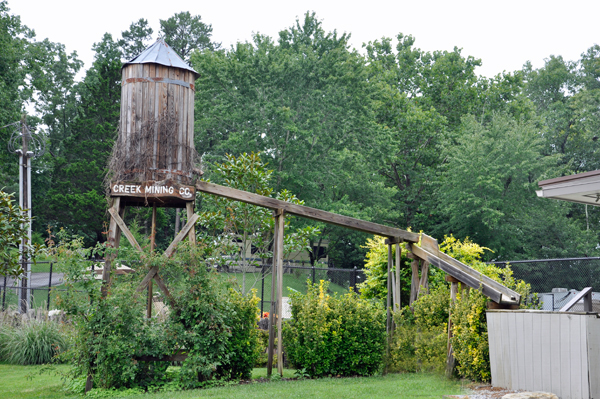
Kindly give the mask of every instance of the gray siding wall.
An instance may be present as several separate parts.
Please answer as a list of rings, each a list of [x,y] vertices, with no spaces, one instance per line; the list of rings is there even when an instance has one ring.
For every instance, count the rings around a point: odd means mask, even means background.
[[[552,392],[562,399],[600,398],[600,320],[597,315],[566,312],[489,310],[487,314],[492,383],[495,386],[518,390]]]

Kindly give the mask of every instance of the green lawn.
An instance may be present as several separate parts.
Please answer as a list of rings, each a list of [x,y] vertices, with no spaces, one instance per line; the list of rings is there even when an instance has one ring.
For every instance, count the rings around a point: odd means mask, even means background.
[[[459,394],[463,392],[460,382],[447,380],[440,375],[420,374],[391,374],[384,376],[353,378],[328,378],[316,380],[302,380],[253,383],[198,390],[138,395],[128,397],[141,399],[170,398],[177,399],[200,398],[234,398],[262,399],[272,397],[279,399],[290,398],[330,398],[334,399],[351,398],[381,398],[400,397],[404,399],[419,398],[440,398],[444,395]],[[61,389],[61,378],[56,372],[39,374],[40,366],[17,366],[0,364],[0,399],[43,398],[51,399],[77,397],[66,395]],[[254,369],[253,378],[266,377],[266,369]],[[288,378],[293,376],[293,370],[284,370],[284,377]],[[57,366],[56,370],[63,373],[68,370],[68,366]]]

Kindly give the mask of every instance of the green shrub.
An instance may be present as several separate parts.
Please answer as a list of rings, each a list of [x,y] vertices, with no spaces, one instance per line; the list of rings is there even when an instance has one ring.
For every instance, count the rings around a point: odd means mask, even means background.
[[[284,325],[283,339],[288,360],[295,368],[303,370],[312,377],[319,377],[327,375],[371,375],[380,370],[382,364],[386,338],[385,327],[385,311],[381,305],[373,301],[361,299],[353,292],[340,296],[327,294],[328,283],[321,280],[319,285],[309,285],[307,294],[295,293],[291,295],[292,320]]]
[[[65,333],[57,322],[51,321],[45,321],[31,320],[18,326],[0,325],[0,360],[12,364],[25,365],[46,364],[52,362],[55,356],[66,349],[68,340]]]
[[[396,324],[396,328],[390,351],[390,357],[389,362],[391,370],[403,372],[443,372],[446,357],[447,343],[447,328],[449,301],[449,291],[446,285],[439,285],[431,290],[431,294],[422,296],[413,304],[414,314],[407,306],[394,314],[394,320]]]

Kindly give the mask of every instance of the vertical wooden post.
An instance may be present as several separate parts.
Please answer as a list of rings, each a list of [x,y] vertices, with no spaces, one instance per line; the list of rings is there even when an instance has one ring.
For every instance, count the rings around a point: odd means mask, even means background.
[[[187,220],[189,221],[193,215],[194,213],[194,207],[195,203],[194,201],[186,202]],[[196,242],[195,227],[191,227],[189,234],[188,232],[188,238],[190,245],[196,245]]]
[[[448,333],[447,354],[446,371],[446,375],[448,378],[452,378],[454,371],[456,363],[453,353],[452,342],[452,329],[451,310],[454,303],[456,302],[458,290],[458,280],[451,276],[447,275],[445,280],[451,282],[450,299],[450,306],[448,324]]]
[[[427,261],[423,260],[421,264],[421,275],[419,283],[419,288],[417,294],[417,300],[420,296],[424,295],[429,294],[429,290],[428,275],[429,264]]]
[[[392,264],[393,260],[392,249],[392,244],[388,244],[388,251],[387,274],[387,318],[386,329],[388,337],[387,353],[389,357],[390,345],[390,341],[392,332],[391,311],[392,281]]]
[[[276,210],[272,213],[275,219],[275,225],[273,245],[272,274],[271,297],[271,303],[269,317],[269,340],[268,349],[267,372],[267,377],[271,377],[272,371],[274,350],[275,330],[274,325],[276,318],[276,298],[277,274],[278,245],[277,245],[278,217],[282,212],[282,210]]]
[[[401,247],[399,243],[395,243],[396,257],[396,286],[397,298],[396,311],[399,311],[401,308],[401,286],[400,279],[401,257]]]
[[[411,262],[412,277],[411,280],[411,294],[409,304],[412,307],[413,302],[418,298],[419,288],[419,269],[420,259],[416,258]]]
[[[152,212],[151,239],[151,245],[150,249],[151,257],[154,253],[155,245],[156,225],[156,221],[157,213],[156,203],[154,203]],[[152,316],[153,300],[153,280],[151,279],[148,284],[147,310],[147,317],[149,320]]]
[[[115,258],[115,254],[113,253],[105,256],[105,262],[102,275],[103,283],[101,290],[101,297],[106,297],[108,293],[108,289],[110,284],[110,278],[111,266],[112,262]],[[109,248],[118,248],[119,244],[116,239],[118,235],[119,228],[117,224],[115,219],[111,217],[109,225],[108,237],[107,238]],[[114,197],[112,205],[113,208],[118,214],[120,210],[120,197]]]
[[[283,376],[283,360],[282,337],[282,325],[283,311],[282,313],[283,305],[282,297],[283,275],[283,261],[284,221],[284,214],[283,210],[280,210],[277,215],[275,222],[275,230],[274,243],[277,249],[276,253],[277,271],[277,337],[278,341],[277,346],[277,361],[278,371],[281,376]]]

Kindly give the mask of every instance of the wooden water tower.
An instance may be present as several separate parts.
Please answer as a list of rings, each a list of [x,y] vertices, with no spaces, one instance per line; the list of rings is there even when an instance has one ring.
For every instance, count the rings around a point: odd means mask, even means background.
[[[166,252],[166,256],[172,255],[177,244],[186,236],[195,243],[194,224],[198,217],[194,213],[195,191],[192,176],[202,174],[195,166],[197,155],[194,146],[194,83],[199,74],[185,63],[164,40],[159,39],[139,55],[123,65],[119,134],[110,160],[107,181],[112,204],[108,209],[111,216],[108,239],[109,246],[118,247],[121,231],[135,248],[141,249],[123,221],[126,206],[153,206],[151,246],[153,251],[157,207],[187,208],[188,221]],[[168,297],[168,291],[155,270],[144,279],[144,287],[150,283],[150,298],[153,278]],[[112,257],[108,256],[103,270],[104,294],[109,283]],[[149,301],[149,314],[152,309]]]

